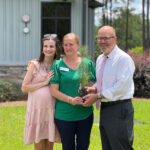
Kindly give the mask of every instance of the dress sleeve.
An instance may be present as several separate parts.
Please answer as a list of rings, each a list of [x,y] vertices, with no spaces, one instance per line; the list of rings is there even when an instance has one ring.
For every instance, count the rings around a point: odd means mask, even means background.
[[[90,81],[95,82],[96,82],[96,75],[95,66],[93,62],[91,60],[89,63],[90,77]]]
[[[51,68],[51,70],[54,70],[54,77],[50,80],[50,84],[59,84],[60,82],[60,76],[59,63],[60,65],[59,60],[58,60],[54,62]]]
[[[39,63],[35,58],[34,60],[30,60],[28,63],[27,68],[28,71],[30,65],[33,64],[34,64],[34,69],[33,74],[37,73],[37,72],[39,69]]]

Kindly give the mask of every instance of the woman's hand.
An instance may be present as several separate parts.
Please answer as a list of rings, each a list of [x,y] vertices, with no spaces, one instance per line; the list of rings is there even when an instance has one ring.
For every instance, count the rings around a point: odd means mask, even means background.
[[[47,85],[48,85],[50,81],[53,77],[54,75],[54,71],[52,69],[48,74],[44,82],[46,86]]]
[[[76,98],[69,97],[68,99],[68,103],[72,105],[82,105],[82,98],[80,97],[74,97]]]
[[[97,93],[97,91],[96,87],[88,87],[87,90],[88,94],[91,94],[94,93],[92,94]]]

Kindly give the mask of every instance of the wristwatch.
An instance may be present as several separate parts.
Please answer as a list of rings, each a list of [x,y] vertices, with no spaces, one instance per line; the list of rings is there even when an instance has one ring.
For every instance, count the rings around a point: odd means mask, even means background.
[[[98,99],[99,101],[101,98],[101,97],[100,93],[97,93]]]

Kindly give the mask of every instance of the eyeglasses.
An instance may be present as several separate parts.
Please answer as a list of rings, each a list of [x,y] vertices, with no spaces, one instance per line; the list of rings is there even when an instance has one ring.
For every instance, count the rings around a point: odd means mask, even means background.
[[[104,41],[102,40],[106,41],[111,40],[109,39],[114,38],[114,36],[110,36],[112,37],[97,37],[98,42],[99,41]]]
[[[50,37],[55,38],[57,37],[57,34],[44,34],[44,38],[46,38],[50,36]]]

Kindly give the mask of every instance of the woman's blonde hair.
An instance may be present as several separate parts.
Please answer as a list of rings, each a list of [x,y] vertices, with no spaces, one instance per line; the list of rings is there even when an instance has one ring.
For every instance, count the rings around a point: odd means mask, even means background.
[[[77,44],[80,44],[80,40],[79,36],[74,33],[70,33],[66,34],[63,38],[63,43],[64,41],[64,40],[66,37],[70,37],[70,36],[74,38]]]

